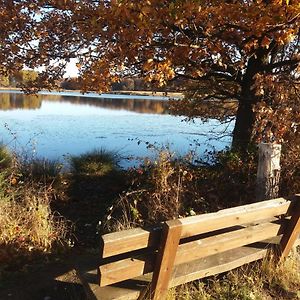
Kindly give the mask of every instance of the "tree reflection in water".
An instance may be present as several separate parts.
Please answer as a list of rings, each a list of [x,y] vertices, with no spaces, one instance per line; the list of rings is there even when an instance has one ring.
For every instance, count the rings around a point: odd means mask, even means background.
[[[164,100],[135,99],[120,99],[98,98],[71,96],[45,95],[27,95],[15,93],[0,93],[0,110],[29,109],[38,109],[42,106],[42,101],[50,101],[65,102],[75,104],[86,105],[98,107],[115,110],[124,110],[131,111],[139,113],[156,114],[164,114],[168,113],[168,102]]]
[[[40,95],[26,95],[15,93],[0,93],[0,110],[4,110],[25,109],[38,109],[41,107],[42,101],[42,96]]]

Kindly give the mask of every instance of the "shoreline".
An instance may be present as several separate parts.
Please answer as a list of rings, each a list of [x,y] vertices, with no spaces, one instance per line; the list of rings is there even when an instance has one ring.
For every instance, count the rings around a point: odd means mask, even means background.
[[[41,90],[36,94],[45,95],[58,95],[65,96],[84,97],[99,98],[104,99],[102,98],[113,99],[126,99],[126,96],[129,96],[129,99],[139,99],[160,100],[179,99],[183,98],[183,94],[174,92],[162,92],[140,91],[112,91],[108,93],[99,94],[95,92],[89,92],[83,93],[79,90],[64,90],[58,91],[60,90],[51,91],[45,90]],[[6,92],[23,93],[20,88],[12,88],[0,87],[0,93]]]

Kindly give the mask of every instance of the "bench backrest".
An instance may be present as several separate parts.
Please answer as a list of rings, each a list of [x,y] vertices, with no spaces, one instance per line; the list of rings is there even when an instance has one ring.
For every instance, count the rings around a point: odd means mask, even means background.
[[[102,262],[99,268],[99,286],[104,286],[119,282],[153,272],[151,290],[153,299],[163,299],[168,288],[193,280],[220,273],[252,261],[263,258],[267,253],[268,246],[274,243],[274,237],[279,237],[280,251],[280,256],[285,257],[298,237],[300,230],[300,198],[296,196],[288,199],[280,198],[222,210],[217,212],[168,221],[154,228],[148,229],[139,228],[108,234],[102,236]]]

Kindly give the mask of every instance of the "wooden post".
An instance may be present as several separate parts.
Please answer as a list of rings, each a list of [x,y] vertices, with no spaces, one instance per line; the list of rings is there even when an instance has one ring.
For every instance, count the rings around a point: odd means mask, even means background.
[[[279,245],[280,249],[279,256],[280,260],[282,260],[286,258],[294,245],[296,241],[299,237],[300,231],[300,195],[296,195],[297,199],[295,206],[293,209],[292,216],[288,223],[287,227],[285,230]]]
[[[170,280],[172,275],[174,264],[175,259],[180,239],[182,226],[180,220],[172,220],[164,223],[161,241],[156,260],[153,275],[151,289],[151,299],[156,300],[162,300],[166,298]]]
[[[256,192],[256,200],[259,201],[271,199],[278,197],[279,184],[280,174],[280,166],[281,146],[280,144],[268,143],[260,143],[259,146],[259,158],[257,175]]]

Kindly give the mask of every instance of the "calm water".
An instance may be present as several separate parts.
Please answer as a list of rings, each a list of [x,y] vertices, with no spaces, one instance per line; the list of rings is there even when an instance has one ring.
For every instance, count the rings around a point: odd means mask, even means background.
[[[0,141],[21,153],[36,157],[44,157],[50,159],[62,160],[64,156],[80,154],[94,149],[101,148],[117,151],[124,157],[131,156],[135,157],[152,156],[153,154],[146,146],[145,142],[154,143],[158,145],[167,145],[179,155],[195,149],[195,140],[199,145],[196,149],[200,155],[207,149],[214,149],[220,150],[231,143],[231,137],[226,137],[220,140],[213,139],[216,133],[225,131],[225,126],[214,120],[204,123],[198,120],[192,123],[183,122],[181,117],[169,115],[167,108],[167,99],[163,97],[143,97],[125,96],[129,99],[123,99],[124,95],[112,95],[97,97],[93,95],[85,95],[75,94],[75,96],[53,94],[33,96],[26,96],[20,93],[14,93],[0,92]],[[133,165],[132,163],[124,160],[123,166]],[[233,127],[228,127],[227,131],[231,131]]]

